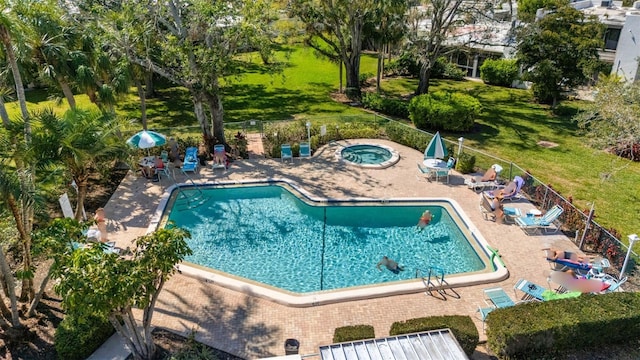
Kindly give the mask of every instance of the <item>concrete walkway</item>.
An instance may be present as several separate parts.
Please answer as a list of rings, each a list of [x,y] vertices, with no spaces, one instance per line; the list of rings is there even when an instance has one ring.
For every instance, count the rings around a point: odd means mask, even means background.
[[[477,314],[478,306],[485,306],[481,290],[487,286],[473,286],[455,289],[462,297],[444,300],[420,293],[303,308],[292,308],[176,273],[167,283],[159,299],[153,321],[154,326],[168,329],[185,336],[194,331],[197,340],[225,351],[248,359],[283,355],[285,338],[294,338],[300,340],[300,354],[316,354],[319,346],[332,343],[334,329],[341,326],[367,324],[374,326],[377,337],[387,336],[392,323],[418,317],[453,314],[471,316],[481,333],[482,325]],[[484,220],[479,210],[479,195],[466,187],[462,175],[453,173],[449,184],[429,182],[419,178],[416,163],[422,160],[422,152],[391,142],[380,140],[348,140],[339,144],[363,142],[386,144],[400,153],[400,162],[384,170],[362,168],[343,164],[334,155],[337,146],[326,146],[315,151],[312,159],[303,161],[296,159],[293,164],[283,163],[277,159],[256,158],[234,162],[228,170],[215,170],[202,168],[194,179],[198,183],[227,180],[285,178],[293,180],[314,196],[335,198],[360,197],[378,198],[419,197],[447,197],[456,201],[493,248],[498,248],[511,275],[508,279],[490,286],[502,286],[514,299],[513,286],[520,277],[547,286],[546,278],[549,268],[541,248],[546,244],[577,251],[574,245],[560,233],[553,235],[528,236],[515,225],[498,224]],[[116,241],[119,247],[131,246],[131,241],[145,233],[162,194],[174,182],[166,177],[155,183],[130,173],[124,180],[105,207],[110,239]],[[526,211],[534,207],[529,202],[521,201],[512,205]],[[188,179],[176,171],[176,181],[183,182]]]

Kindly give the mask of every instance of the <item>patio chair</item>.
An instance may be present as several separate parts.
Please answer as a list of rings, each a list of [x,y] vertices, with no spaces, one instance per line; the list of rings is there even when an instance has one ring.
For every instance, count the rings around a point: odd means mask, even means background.
[[[293,162],[293,157],[291,148],[290,144],[282,144],[281,147],[281,161],[283,162],[288,159],[292,161],[290,162]]]
[[[303,158],[309,159],[311,156],[311,151],[310,144],[307,142],[301,142],[300,144],[299,151],[299,155],[300,159],[305,159]]]
[[[168,152],[165,150],[164,149],[161,153],[161,158],[165,166],[169,163]]]
[[[559,225],[553,225],[557,220],[564,210],[558,205],[556,205],[546,212],[542,217],[528,216],[519,217],[515,219],[516,224],[522,229],[525,233],[530,234],[534,231],[541,229],[546,232],[548,231],[554,233],[558,231],[560,227]]]
[[[420,174],[425,180],[430,181],[431,175],[431,169],[425,166],[420,162],[418,162],[417,165],[418,169]]]
[[[196,172],[198,165],[198,149],[195,147],[188,147],[185,152],[185,156],[184,161],[181,168],[181,171],[186,174],[186,172]]]

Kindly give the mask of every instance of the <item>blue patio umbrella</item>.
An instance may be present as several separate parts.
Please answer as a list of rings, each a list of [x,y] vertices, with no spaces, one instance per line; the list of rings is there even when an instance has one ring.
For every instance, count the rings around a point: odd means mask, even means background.
[[[159,133],[152,131],[143,130],[135,134],[126,141],[127,144],[133,147],[142,149],[146,149],[151,148],[157,146],[163,146],[166,142],[166,137]]]
[[[424,159],[444,159],[448,154],[445,142],[437,131],[436,133],[427,146],[424,152]]]

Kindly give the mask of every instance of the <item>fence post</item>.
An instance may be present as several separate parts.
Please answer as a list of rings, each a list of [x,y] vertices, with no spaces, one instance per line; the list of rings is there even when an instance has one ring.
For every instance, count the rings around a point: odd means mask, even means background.
[[[591,208],[587,218],[584,230],[581,239],[579,246],[579,249],[582,250],[587,232],[589,230],[591,222],[593,217],[594,211],[594,202],[591,203]]]
[[[463,147],[464,137],[460,137],[459,139],[458,137],[458,147],[457,158],[459,159],[462,152]]]

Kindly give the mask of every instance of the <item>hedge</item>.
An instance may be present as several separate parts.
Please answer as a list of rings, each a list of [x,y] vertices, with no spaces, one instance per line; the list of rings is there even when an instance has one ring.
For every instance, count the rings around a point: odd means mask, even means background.
[[[561,358],[563,354],[582,349],[597,348],[604,345],[627,343],[631,339],[640,339],[640,293],[611,293],[603,295],[583,295],[577,298],[535,303],[529,303],[507,308],[497,309],[491,312],[486,319],[488,347],[502,359],[532,359],[549,358],[555,356]]]
[[[67,315],[56,329],[54,337],[55,347],[59,359],[74,360],[86,359],[90,355],[106,341],[115,331],[111,323],[104,319],[96,317],[91,317],[80,319]]]
[[[470,95],[459,93],[451,93],[439,91],[433,93],[425,94],[414,97],[409,104],[409,117],[413,122],[416,128],[425,130],[429,129],[455,131],[468,131],[472,129],[474,125],[475,119],[479,114],[481,110],[481,104],[477,99]]]
[[[518,68],[517,61],[513,59],[486,59],[480,68],[481,78],[486,84],[501,86],[506,87],[510,87],[514,80],[518,79]]]
[[[348,326],[336,328],[334,332],[333,342],[336,343],[352,341],[375,338],[375,334],[373,326],[369,325],[355,325],[353,326]]]

